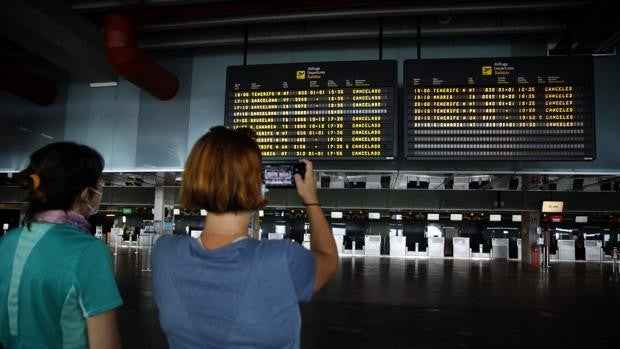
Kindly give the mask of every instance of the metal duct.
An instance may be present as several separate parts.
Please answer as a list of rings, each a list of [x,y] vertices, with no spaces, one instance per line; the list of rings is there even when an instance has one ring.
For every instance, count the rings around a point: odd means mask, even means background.
[[[133,22],[128,16],[116,13],[112,13],[105,16],[105,43],[108,59],[115,71],[120,75],[137,86],[145,90],[155,97],[161,100],[168,100],[174,97],[178,90],[179,84],[177,77],[140,52],[136,47]]]
[[[47,106],[52,104],[57,95],[57,89],[56,84],[52,81],[39,76],[17,66],[6,64],[0,65],[0,88],[10,93],[28,100],[41,106]]]

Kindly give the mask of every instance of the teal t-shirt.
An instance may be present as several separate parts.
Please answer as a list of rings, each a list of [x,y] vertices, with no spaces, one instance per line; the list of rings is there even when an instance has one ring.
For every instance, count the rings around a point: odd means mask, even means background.
[[[116,284],[109,250],[103,242],[71,225],[63,224],[33,223],[30,230],[25,227],[14,229],[0,239],[0,340],[6,348],[88,348],[88,339],[86,318],[106,312],[123,304]]]

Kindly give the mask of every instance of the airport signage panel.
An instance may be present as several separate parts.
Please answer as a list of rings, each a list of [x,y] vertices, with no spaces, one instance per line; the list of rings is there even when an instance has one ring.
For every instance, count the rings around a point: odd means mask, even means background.
[[[575,56],[571,57],[552,57],[408,60],[404,62],[405,114],[405,155],[407,159],[556,160],[593,160],[595,156],[593,65],[592,57]]]
[[[564,202],[562,201],[543,201],[542,206],[542,210],[540,210],[544,213],[561,213],[563,212],[563,208]]]
[[[325,62],[235,66],[228,66],[227,74],[225,125],[235,128],[252,128],[257,134],[257,140],[264,160],[286,160],[304,158],[328,160],[365,159],[392,160],[396,155],[396,60],[377,61]]]

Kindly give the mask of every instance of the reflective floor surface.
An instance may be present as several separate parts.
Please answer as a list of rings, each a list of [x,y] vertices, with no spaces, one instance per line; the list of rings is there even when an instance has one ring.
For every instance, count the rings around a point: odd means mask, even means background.
[[[611,348],[620,343],[620,285],[612,276],[612,264],[556,262],[547,269],[534,268],[516,261],[470,261],[446,259],[406,259],[370,257],[343,257],[338,272],[325,288],[316,294],[312,302],[302,305],[302,348],[527,348]],[[124,348],[167,348],[166,339],[159,327],[156,310],[152,298],[147,256],[121,249],[115,258],[117,277],[125,305],[119,309],[119,322]]]

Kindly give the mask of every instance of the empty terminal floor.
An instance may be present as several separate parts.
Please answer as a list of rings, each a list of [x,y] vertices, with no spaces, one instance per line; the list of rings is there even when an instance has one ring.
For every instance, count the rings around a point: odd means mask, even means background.
[[[586,348],[615,346],[620,340],[620,285],[610,278],[612,274],[611,264],[585,263],[555,263],[546,271],[513,261],[466,261],[445,259],[405,259],[361,257],[343,257],[338,272],[322,291],[316,294],[311,303],[302,305],[302,348],[501,348],[550,347]],[[145,266],[146,257],[123,249],[115,256],[117,276],[125,304],[119,311],[119,321],[124,348],[167,348],[166,340],[159,327],[151,292],[150,275]]]

